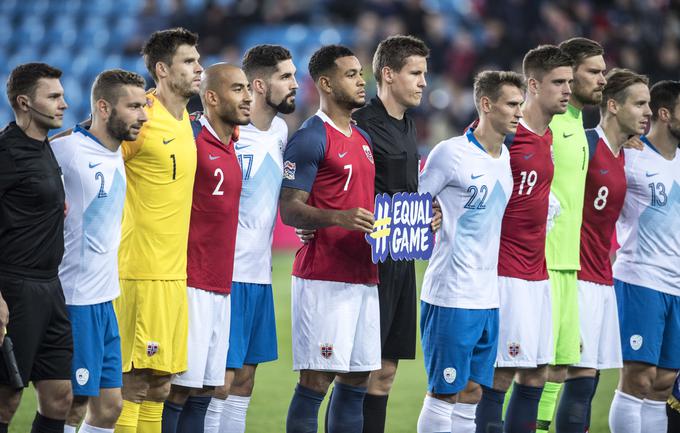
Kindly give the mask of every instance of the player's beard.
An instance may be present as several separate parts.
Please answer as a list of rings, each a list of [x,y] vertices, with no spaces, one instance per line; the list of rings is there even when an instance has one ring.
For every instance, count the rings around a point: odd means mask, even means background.
[[[170,81],[170,87],[172,92],[184,98],[188,99],[197,94],[197,92],[192,87],[193,81],[187,82],[179,79],[176,81]]]
[[[350,95],[344,92],[338,92],[333,88],[333,95],[335,100],[338,105],[344,108],[351,110],[365,106],[365,101],[359,101],[356,96]]]
[[[588,91],[577,84],[573,89],[573,96],[584,105],[598,105],[601,103],[603,95],[602,94],[602,88],[596,88]],[[597,94],[596,91],[600,91]]]
[[[131,134],[131,126],[137,126],[141,128],[142,125],[136,123],[132,125],[127,125],[118,115],[117,110],[113,108],[109,119],[106,125],[107,133],[113,138],[119,141],[132,141],[136,138]]]
[[[224,123],[230,125],[245,125],[249,124],[250,120],[249,118],[241,118],[238,106],[234,107],[227,107],[227,110],[218,113],[220,120]]]
[[[295,104],[295,99],[292,100],[292,102],[288,102],[289,97],[297,95],[295,90],[294,90],[284,97],[280,103],[276,104],[273,101],[271,95],[271,90],[269,87],[265,95],[265,100],[267,104],[274,109],[279,113],[285,114],[289,114],[294,112],[296,107]]]

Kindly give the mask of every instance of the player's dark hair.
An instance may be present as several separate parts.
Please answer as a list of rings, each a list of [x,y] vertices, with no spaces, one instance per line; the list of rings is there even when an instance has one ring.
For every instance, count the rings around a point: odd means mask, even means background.
[[[136,73],[119,69],[105,70],[97,76],[92,87],[92,103],[102,99],[114,105],[116,104],[121,94],[122,87],[127,85],[136,87],[145,88],[145,81],[143,77]]]
[[[62,71],[45,63],[27,63],[18,66],[11,71],[6,84],[6,93],[13,110],[18,108],[17,96],[21,95],[27,95],[32,98],[34,96],[38,81],[42,78],[54,78],[59,79],[62,75]]]
[[[650,102],[650,107],[652,111],[652,120],[658,120],[658,110],[664,107],[672,113],[677,105],[680,94],[680,81],[670,80],[664,80],[656,83],[651,87],[650,92],[651,99]]]
[[[343,57],[354,56],[354,53],[347,47],[340,45],[328,45],[322,47],[312,54],[309,62],[308,69],[311,76],[315,83],[320,76],[337,67],[335,60]]]
[[[574,61],[568,54],[558,47],[554,45],[541,45],[528,51],[524,57],[522,67],[525,78],[534,78],[540,81],[547,74],[556,68],[565,66],[574,67]]]
[[[142,48],[141,53],[144,57],[146,68],[155,82],[159,81],[155,71],[155,67],[158,62],[162,62],[168,65],[172,65],[172,59],[178,47],[182,45],[196,46],[198,42],[198,35],[183,28],[182,27],[157,31],[152,34]]]
[[[413,56],[428,57],[430,53],[429,49],[423,41],[413,36],[395,35],[388,38],[380,42],[377,48],[372,61],[373,73],[377,83],[381,83],[382,79],[381,72],[384,67],[388,67],[396,72],[400,71],[406,63],[407,58]]]
[[[597,42],[587,38],[581,37],[576,37],[566,40],[559,44],[559,48],[569,55],[574,61],[575,67],[581,64],[586,59],[594,56],[603,55],[604,51],[603,47]]]
[[[265,78],[271,76],[277,69],[278,64],[283,61],[293,59],[289,50],[282,46],[278,45],[263,44],[257,45],[249,49],[245,54],[242,61],[242,67],[249,82],[257,78]]]
[[[482,97],[486,97],[495,102],[500,97],[502,85],[507,85],[514,86],[520,89],[523,93],[525,90],[525,82],[521,74],[511,71],[482,71],[475,76],[473,88],[475,104],[478,108]]]
[[[602,92],[603,96],[600,105],[601,114],[605,112],[607,108],[607,104],[610,99],[614,99],[618,103],[624,103],[628,95],[628,90],[630,86],[640,83],[641,84],[648,85],[649,79],[644,75],[639,74],[628,69],[614,68],[606,75],[607,82]]]

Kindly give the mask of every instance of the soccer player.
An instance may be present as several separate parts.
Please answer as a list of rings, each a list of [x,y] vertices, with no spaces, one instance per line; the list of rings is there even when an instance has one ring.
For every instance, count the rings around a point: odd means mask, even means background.
[[[230,326],[230,294],[238,219],[239,199],[241,191],[241,172],[234,147],[239,125],[246,125],[250,120],[251,95],[247,78],[240,68],[224,63],[218,63],[206,69],[201,83],[200,94],[205,114],[192,121],[196,142],[198,161],[193,194],[188,247],[188,284],[187,295],[189,306],[188,370],[176,376],[163,411],[163,433],[203,432],[205,415],[215,386],[224,386]]]
[[[336,381],[328,413],[328,429],[330,433],[360,433],[363,425],[363,403],[369,372],[380,368],[380,341],[377,266],[371,262],[370,247],[364,236],[373,231],[373,216],[375,171],[370,139],[367,134],[351,123],[351,111],[365,104],[365,83],[360,62],[349,49],[343,46],[331,45],[322,47],[313,54],[309,63],[309,72],[320,95],[320,110],[305,122],[292,138],[284,153],[284,176],[279,203],[283,222],[288,225],[304,229],[317,229],[314,239],[302,246],[295,257],[292,280],[293,368],[301,373],[289,409],[286,428],[288,433],[316,431],[319,407],[331,382]]]
[[[624,361],[619,384],[610,409],[609,423],[612,433],[666,432],[666,402],[671,394],[674,381],[680,366],[680,270],[678,259],[680,252],[680,233],[674,229],[680,221],[680,156],[677,151],[680,138],[680,81],[660,81],[650,88],[651,98],[652,124],[649,133],[642,137],[646,145],[642,151],[626,151],[625,160],[627,191],[619,220],[616,227],[618,241],[621,245],[613,270],[620,325],[620,334]]]
[[[298,85],[295,79],[296,70],[289,51],[280,45],[258,45],[248,50],[243,59],[242,66],[253,93],[250,123],[240,128],[239,138],[236,147],[243,185],[240,198],[233,281],[231,288],[231,325],[228,356],[226,360],[226,380],[224,386],[217,388],[209,407],[205,433],[244,433],[246,424],[246,416],[254,386],[257,364],[274,360],[278,358],[272,287],[272,242],[283,170],[282,154],[288,139],[288,129],[284,120],[277,116],[278,113],[289,114],[295,110],[295,97]]]
[[[122,405],[121,388],[122,382],[120,338],[112,301],[119,295],[118,264],[118,250],[125,193],[125,170],[120,145],[123,140],[134,141],[147,118],[144,109],[146,105],[145,82],[141,75],[121,70],[108,70],[98,75],[93,85],[91,94],[92,122],[89,130],[76,125],[72,134],[52,141],[52,149],[63,173],[66,199],[69,206],[64,228],[65,250],[59,273],[73,330],[74,352],[71,381],[75,397],[63,432],[75,433],[77,426],[85,419],[79,431],[83,433],[112,433]]]
[[[508,150],[503,144],[505,136],[516,132],[522,113],[524,82],[521,76],[513,72],[485,71],[476,76],[474,86],[475,103],[480,119],[479,124],[464,135],[446,140],[436,145],[428,157],[420,179],[419,192],[432,194],[440,202],[444,221],[424,277],[421,299],[421,336],[428,381],[428,390],[418,421],[418,433],[451,432],[474,432],[476,406],[482,394],[480,384],[491,388],[498,343],[498,254],[503,214],[514,187]],[[458,393],[467,387],[466,398],[458,398]]]
[[[32,432],[61,432],[72,401],[71,368],[73,350],[71,328],[58,275],[58,268],[64,252],[64,225],[65,195],[58,163],[47,140],[48,130],[62,127],[63,112],[68,108],[60,81],[61,71],[43,63],[26,63],[12,70],[7,82],[7,95],[15,117],[0,133],[0,250],[3,256],[0,260],[0,304],[9,310],[9,323],[5,312],[6,333],[12,340],[21,383],[13,384],[4,357],[0,357],[0,432],[7,432],[9,422],[18,408],[24,386],[33,381],[38,397],[38,409],[33,422]],[[4,325],[0,331],[0,344],[5,335]]]
[[[573,76],[573,60],[557,46],[543,45],[529,51],[523,59],[523,71],[527,84],[526,101],[522,110],[523,116],[515,133],[507,136],[505,142],[508,148],[514,183],[512,194],[504,213],[500,240],[498,268],[500,301],[498,349],[493,387],[483,387],[483,397],[477,409],[477,432],[487,432],[494,428],[500,432],[505,394],[516,376],[515,388],[507,410],[505,432],[529,432],[534,430],[540,396],[547,377],[547,365],[553,358],[552,328],[545,323],[551,323],[551,297],[544,252],[550,187],[553,175],[552,148],[552,132],[548,126],[554,115],[565,113],[571,92],[570,87]]]
[[[575,61],[572,91],[566,113],[554,116],[550,124],[553,137],[554,175],[550,191],[557,203],[558,213],[547,236],[546,247],[546,259],[551,287],[554,349],[554,360],[548,369],[548,381],[545,385],[539,405],[537,431],[547,432],[552,419],[559,391],[566,377],[567,366],[580,362],[580,335],[579,328],[577,272],[580,268],[579,259],[579,245],[586,175],[588,166],[588,146],[583,125],[582,110],[586,105],[598,105],[602,99],[602,91],[606,81],[604,76],[605,66],[602,47],[595,41],[578,37],[563,42],[558,46]]]
[[[122,147],[127,179],[127,189],[123,215],[121,244],[119,250],[119,266],[121,294],[113,303],[120,326],[123,372],[123,409],[116,426],[116,433],[159,432],[164,402],[169,392],[171,375],[187,370],[188,307],[187,302],[187,246],[192,195],[197,159],[193,133],[186,107],[188,99],[198,92],[202,70],[196,48],[198,36],[182,28],[154,32],[142,49],[147,68],[157,87],[147,95],[151,105],[147,108],[148,119],[135,141],[124,141]]]

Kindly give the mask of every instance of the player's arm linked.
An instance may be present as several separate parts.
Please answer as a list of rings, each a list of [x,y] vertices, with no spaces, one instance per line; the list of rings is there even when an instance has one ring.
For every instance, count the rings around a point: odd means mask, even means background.
[[[310,230],[333,226],[339,226],[348,230],[359,231],[366,233],[371,233],[373,229],[374,218],[371,212],[362,208],[355,208],[344,210],[333,210],[316,208],[307,204],[309,193],[305,191],[292,188],[287,188],[283,187],[281,191],[279,202],[282,221],[287,225],[298,228]]]

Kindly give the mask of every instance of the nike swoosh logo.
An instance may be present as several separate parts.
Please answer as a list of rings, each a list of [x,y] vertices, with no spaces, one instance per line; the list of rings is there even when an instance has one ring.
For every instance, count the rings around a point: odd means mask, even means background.
[[[235,149],[237,150],[241,150],[251,146],[252,145],[244,144],[242,145],[235,145]]]
[[[645,175],[646,173],[646,177],[651,177],[655,176],[659,174],[658,172],[656,173],[652,173],[646,172]]]
[[[212,160],[210,161],[215,160],[220,158],[220,156],[214,156],[210,154],[209,155],[209,159]]]
[[[343,152],[345,153],[338,153],[339,158],[344,158],[347,154],[347,152]]]
[[[601,169],[600,172],[603,176],[604,175],[608,173],[608,170],[605,169]]]
[[[172,138],[168,140],[164,139],[163,140],[163,144],[166,145],[175,140],[175,138]]]
[[[574,135],[574,133],[569,134],[563,133],[563,138],[568,138]]]
[[[522,157],[526,160],[527,160],[533,157],[534,155],[534,153],[530,153],[525,155]]]
[[[476,176],[473,174],[471,174],[471,179],[477,179],[483,176],[484,176],[484,174],[476,175]]]
[[[94,164],[90,162],[89,165],[88,163],[90,169],[93,168],[94,168],[101,164],[101,162],[99,163]]]

